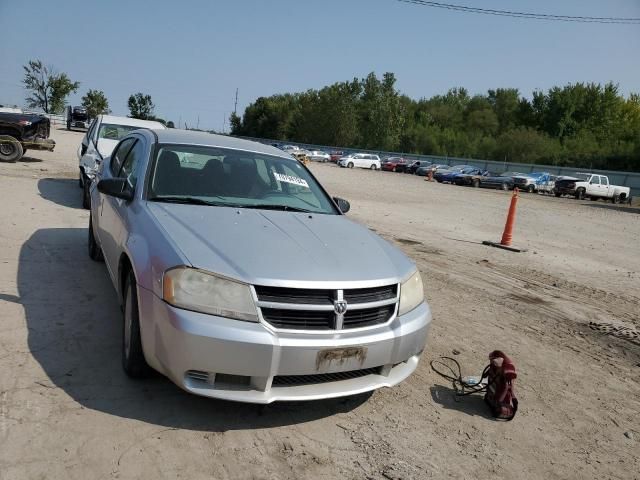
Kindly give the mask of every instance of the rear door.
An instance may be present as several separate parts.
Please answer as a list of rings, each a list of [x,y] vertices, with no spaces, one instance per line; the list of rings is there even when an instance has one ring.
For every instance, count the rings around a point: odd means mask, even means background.
[[[612,196],[611,187],[607,176],[600,176],[600,196],[603,197],[607,197]]]

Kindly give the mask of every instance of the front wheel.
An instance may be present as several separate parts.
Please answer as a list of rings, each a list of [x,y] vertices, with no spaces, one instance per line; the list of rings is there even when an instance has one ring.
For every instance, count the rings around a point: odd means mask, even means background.
[[[141,340],[136,280],[132,272],[129,272],[126,282],[124,294],[124,300],[122,354],[122,363],[124,371],[129,377],[136,378],[144,378],[150,373],[150,369],[144,357]]]
[[[17,139],[11,136],[7,135],[0,135],[0,161],[7,162],[14,162],[21,159],[24,153],[22,145]]]
[[[351,162],[349,162],[347,166],[349,168],[353,168],[354,166],[355,165]]]
[[[535,186],[533,185],[529,185],[527,188],[527,192],[530,193],[534,193],[535,191]]]
[[[377,166],[374,164],[373,163],[370,167],[371,170],[377,170]]]
[[[475,188],[479,188],[480,184],[480,181],[478,179],[474,179],[472,182],[472,186]]]
[[[583,189],[578,189],[575,196],[576,196],[576,199],[581,200],[583,200],[585,197],[585,190]]]
[[[612,198],[612,203],[615,204],[619,204],[620,202],[620,196],[619,194],[615,194]]]
[[[557,198],[561,197],[561,193],[558,192],[554,192],[555,197]]]
[[[501,188],[504,191],[508,191],[509,189],[509,184],[507,183],[502,183]]]

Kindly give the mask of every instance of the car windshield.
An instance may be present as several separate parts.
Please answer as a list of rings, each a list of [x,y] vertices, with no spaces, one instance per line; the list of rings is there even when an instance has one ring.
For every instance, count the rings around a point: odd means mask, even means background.
[[[139,126],[123,125],[101,123],[98,133],[98,139],[120,140],[130,132],[144,127]]]
[[[149,200],[237,207],[242,208],[258,208],[300,211],[324,214],[338,214],[336,208],[321,187],[304,166],[296,160],[244,151],[205,146],[163,144],[157,149],[151,174]]]
[[[582,181],[587,181],[590,179],[591,175],[589,174],[580,173],[576,173],[575,176],[575,178],[577,178]]]

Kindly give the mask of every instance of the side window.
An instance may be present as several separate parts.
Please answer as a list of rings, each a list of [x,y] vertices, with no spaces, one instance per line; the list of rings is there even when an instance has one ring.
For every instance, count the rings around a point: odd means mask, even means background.
[[[601,184],[607,186],[609,185],[608,178],[609,177],[602,176],[600,177],[601,181]]]
[[[144,143],[138,139],[129,151],[123,163],[118,176],[127,178],[132,187],[136,187],[138,172],[138,167],[142,160],[144,153]]]
[[[111,157],[110,166],[111,174],[115,177],[117,177],[121,168],[122,164],[135,140],[134,138],[127,138],[121,142],[116,147]]]
[[[594,185],[600,185],[600,177],[596,175],[593,175],[590,183]]]

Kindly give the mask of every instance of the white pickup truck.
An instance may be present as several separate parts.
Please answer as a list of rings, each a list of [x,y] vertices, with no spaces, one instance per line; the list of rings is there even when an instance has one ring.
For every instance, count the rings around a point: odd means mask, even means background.
[[[566,194],[572,195],[581,200],[588,198],[592,200],[603,199],[608,199],[615,203],[623,202],[628,200],[630,196],[630,187],[611,185],[607,176],[597,174],[583,173],[578,173],[573,177],[559,177],[555,183],[554,192],[557,197]]]

